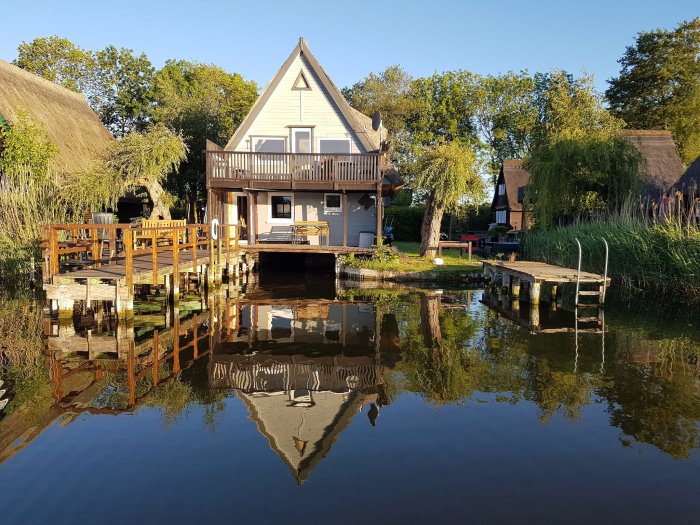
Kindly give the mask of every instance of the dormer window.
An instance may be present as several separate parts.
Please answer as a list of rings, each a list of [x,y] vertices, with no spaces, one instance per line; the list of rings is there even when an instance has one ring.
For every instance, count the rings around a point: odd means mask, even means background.
[[[502,183],[498,185],[498,195],[500,196],[505,195],[505,184]]]

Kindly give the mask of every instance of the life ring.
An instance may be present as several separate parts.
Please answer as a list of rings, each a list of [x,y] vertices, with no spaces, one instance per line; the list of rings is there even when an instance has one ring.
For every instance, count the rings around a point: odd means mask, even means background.
[[[210,230],[211,234],[211,238],[216,241],[218,238],[219,223],[218,219],[214,218],[211,222],[211,226]]]

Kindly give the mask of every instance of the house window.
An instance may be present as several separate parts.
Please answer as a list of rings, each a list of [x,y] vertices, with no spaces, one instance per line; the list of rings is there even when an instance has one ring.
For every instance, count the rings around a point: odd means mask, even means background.
[[[270,211],[269,222],[286,223],[292,222],[293,214],[293,194],[270,194],[269,197]]]
[[[507,224],[507,211],[505,210],[497,210],[496,213],[496,223],[499,224]]]
[[[254,151],[260,153],[285,153],[285,139],[281,137],[252,137],[252,142],[254,146]]]
[[[328,138],[321,138],[319,141],[319,149],[321,154],[351,154],[351,144],[350,139]]]
[[[293,147],[293,153],[311,153],[311,136],[312,136],[310,128],[296,128],[292,130],[292,135],[293,139],[292,143]]]
[[[505,185],[503,184],[499,184],[498,189],[498,195],[505,195]]]
[[[324,194],[324,213],[336,213],[342,211],[342,205],[341,194],[332,193],[328,194]]]

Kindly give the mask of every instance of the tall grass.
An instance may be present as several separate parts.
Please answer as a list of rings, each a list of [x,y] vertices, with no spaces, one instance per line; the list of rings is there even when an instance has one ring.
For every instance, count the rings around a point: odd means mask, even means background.
[[[579,221],[571,225],[545,230],[528,231],[523,240],[524,256],[532,260],[538,260],[569,267],[577,267],[578,253],[574,239],[578,238],[582,245],[582,269],[602,273],[605,259],[605,250],[602,237],[608,241],[610,249],[609,275],[625,290],[631,291],[636,289],[670,295],[680,295],[700,299],[700,230],[689,222],[677,220],[670,216],[653,219],[638,213],[631,213],[629,209],[620,213],[588,222]]]

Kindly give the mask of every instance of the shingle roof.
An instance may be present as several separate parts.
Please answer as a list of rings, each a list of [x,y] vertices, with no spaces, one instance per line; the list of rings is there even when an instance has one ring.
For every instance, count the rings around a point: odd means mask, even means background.
[[[671,132],[663,130],[621,130],[621,136],[635,146],[645,160],[642,170],[644,180],[643,195],[655,197],[672,188],[684,172],[684,167],[676,148]]]

